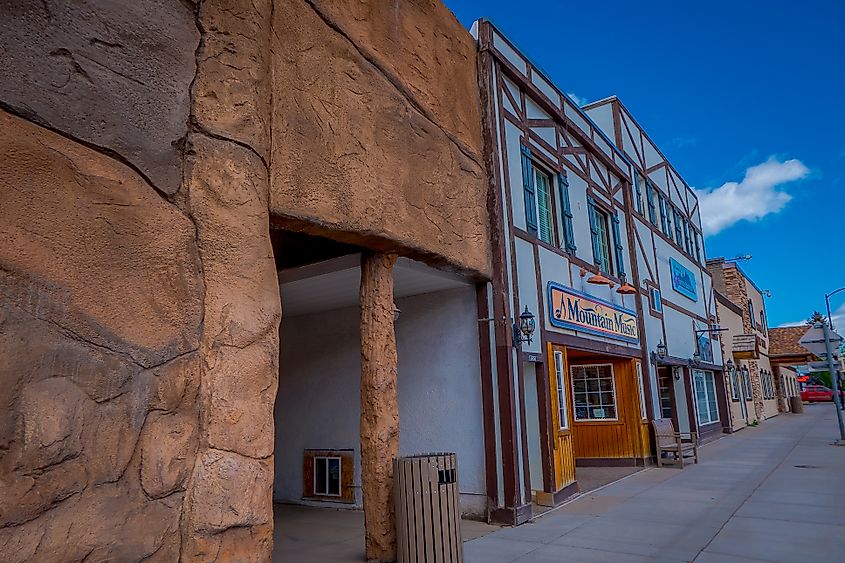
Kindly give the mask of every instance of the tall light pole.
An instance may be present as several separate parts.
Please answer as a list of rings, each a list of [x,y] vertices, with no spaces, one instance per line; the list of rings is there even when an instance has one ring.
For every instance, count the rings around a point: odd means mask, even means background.
[[[832,322],[832,318],[830,304],[830,298],[834,295],[840,292],[845,291],[845,287],[841,287],[829,293],[825,294],[826,308],[828,320],[828,325],[831,332],[835,331]],[[835,403],[840,410],[842,409],[841,399],[838,395],[839,391],[839,386],[838,375],[836,371],[831,371],[831,380],[837,399]],[[830,357],[828,361],[830,371],[832,370],[833,363]],[[840,416],[840,418],[840,428],[842,425]],[[843,440],[845,440],[845,434],[843,434]]]
[[[826,307],[827,311],[828,323],[831,330],[834,330],[834,326],[832,324],[832,319],[830,305],[830,297],[840,292],[845,291],[845,286],[835,290],[829,293],[825,294]]]

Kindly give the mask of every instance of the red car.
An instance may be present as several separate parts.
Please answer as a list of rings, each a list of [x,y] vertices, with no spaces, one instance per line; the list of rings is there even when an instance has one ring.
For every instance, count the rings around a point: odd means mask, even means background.
[[[807,385],[805,389],[799,393],[803,402],[829,402],[833,401],[833,392],[829,387],[818,385]],[[840,400],[845,402],[845,391],[840,390]]]

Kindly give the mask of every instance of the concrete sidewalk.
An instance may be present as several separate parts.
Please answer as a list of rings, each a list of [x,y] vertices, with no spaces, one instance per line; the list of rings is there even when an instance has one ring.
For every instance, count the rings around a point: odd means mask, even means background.
[[[766,561],[786,562],[845,562],[845,448],[828,445],[838,434],[833,407],[829,404],[807,405],[803,415],[784,414],[701,448],[701,463],[681,470],[668,468],[646,470],[575,500],[523,526],[501,530],[464,544],[466,561],[484,563],[512,561],[563,562],[692,561],[703,562]]]

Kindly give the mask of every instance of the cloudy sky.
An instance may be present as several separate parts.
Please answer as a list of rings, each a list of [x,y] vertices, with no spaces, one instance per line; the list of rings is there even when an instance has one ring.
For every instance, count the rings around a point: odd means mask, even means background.
[[[773,293],[767,304],[770,326],[800,321],[824,306],[824,293],[845,285],[845,254],[837,244],[845,222],[845,53],[841,30],[845,27],[845,2],[818,0],[795,2],[757,0],[696,2],[605,0],[601,4],[550,0],[444,0],[467,28],[479,17],[489,17],[565,91],[583,102],[617,94],[701,198],[708,257],[752,254],[752,260],[741,265],[760,287]],[[841,316],[838,327],[845,331],[845,295],[844,291],[832,301]]]

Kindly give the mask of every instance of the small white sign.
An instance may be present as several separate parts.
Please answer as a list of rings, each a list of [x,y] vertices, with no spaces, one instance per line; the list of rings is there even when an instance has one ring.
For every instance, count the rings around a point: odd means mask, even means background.
[[[592,418],[599,419],[605,418],[605,409],[603,408],[593,408],[592,411]]]

